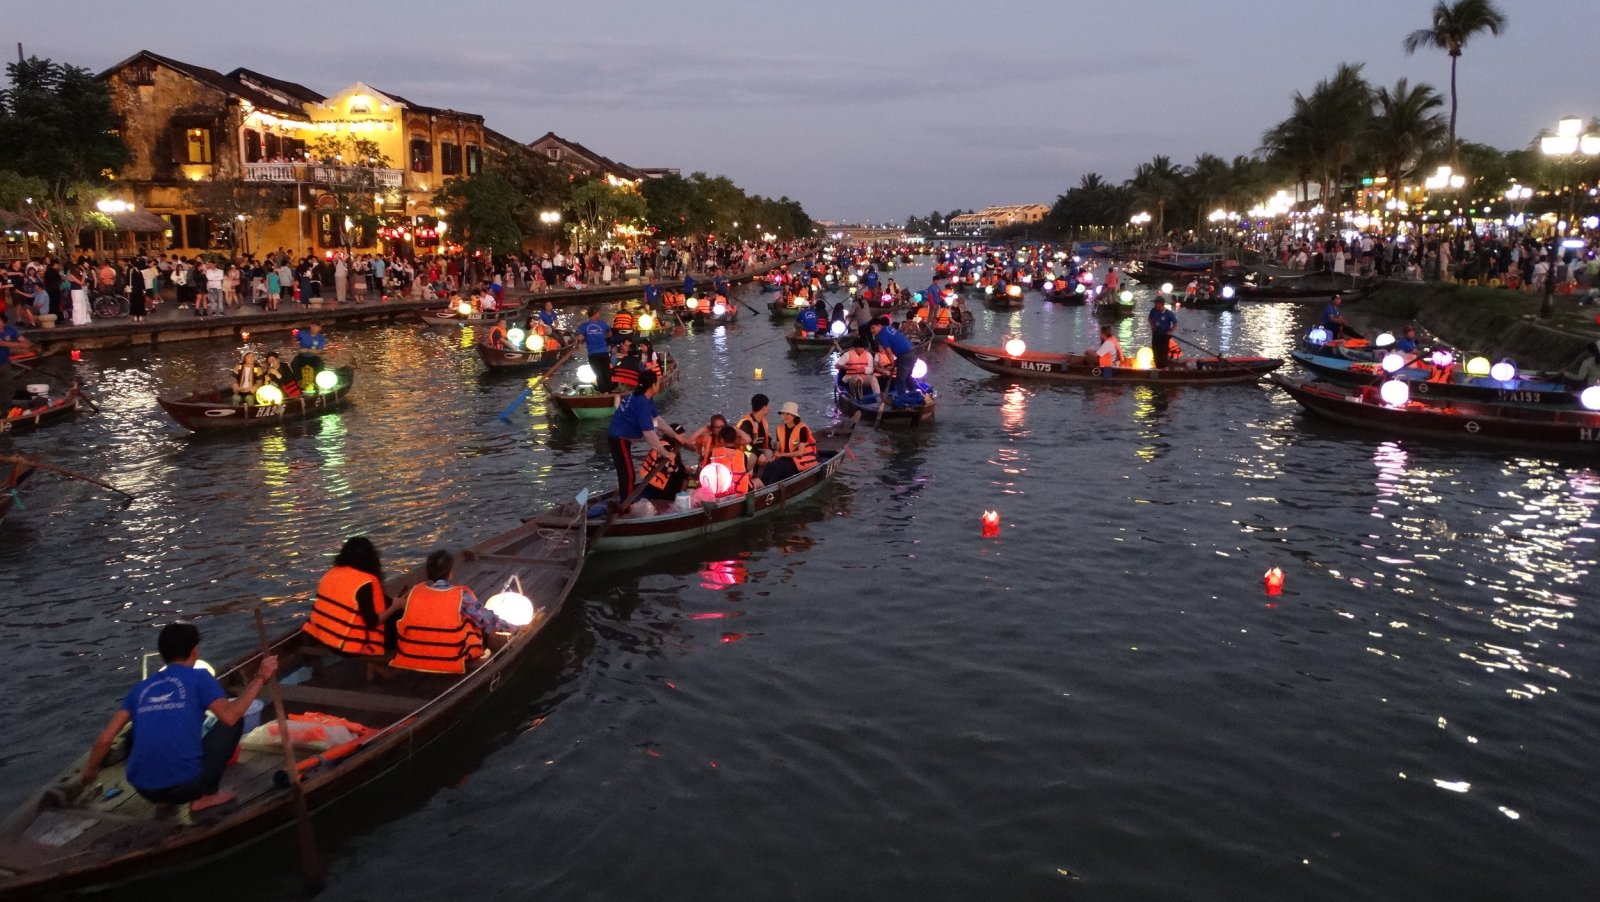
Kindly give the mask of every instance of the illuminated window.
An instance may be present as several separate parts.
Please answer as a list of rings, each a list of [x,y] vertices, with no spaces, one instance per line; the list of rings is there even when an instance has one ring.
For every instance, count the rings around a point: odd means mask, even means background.
[[[433,165],[432,144],[426,137],[413,137],[409,144],[410,171],[421,173],[428,173],[432,171]]]
[[[349,110],[350,114],[371,114],[372,98],[366,95],[356,95],[350,99]]]
[[[212,151],[210,130],[201,128],[188,128],[186,134],[187,162],[193,164],[208,164],[212,162]]]

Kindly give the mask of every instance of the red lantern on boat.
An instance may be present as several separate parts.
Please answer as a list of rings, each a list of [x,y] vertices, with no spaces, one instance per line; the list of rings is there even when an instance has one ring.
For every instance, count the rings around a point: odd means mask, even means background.
[[[981,520],[982,526],[982,536],[986,538],[998,537],[1000,532],[1000,517],[997,511],[987,510],[983,512]]]
[[[1274,566],[1265,572],[1264,577],[1264,582],[1266,593],[1270,596],[1276,596],[1281,594],[1285,578],[1282,569]]]

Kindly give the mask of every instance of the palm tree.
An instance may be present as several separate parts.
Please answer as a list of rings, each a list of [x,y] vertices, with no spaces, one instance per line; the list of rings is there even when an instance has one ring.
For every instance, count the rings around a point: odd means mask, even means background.
[[[1333,77],[1319,82],[1310,96],[1295,93],[1292,116],[1264,133],[1262,148],[1275,163],[1294,172],[1303,186],[1315,174],[1318,178],[1320,196],[1325,209],[1332,211],[1342,188],[1344,168],[1357,152],[1371,116],[1372,91],[1361,75],[1362,64],[1340,64]]]
[[[1378,157],[1378,166],[1398,191],[1400,180],[1414,170],[1421,156],[1436,148],[1446,134],[1446,122],[1436,111],[1443,105],[1443,99],[1431,86],[1424,84],[1412,86],[1402,77],[1393,88],[1381,87],[1374,95],[1376,109],[1369,132],[1370,143]]]
[[[1414,31],[1404,39],[1403,46],[1408,56],[1420,48],[1429,47],[1447,51],[1451,61],[1450,88],[1449,149],[1452,162],[1456,162],[1457,106],[1457,62],[1467,41],[1476,34],[1486,32],[1498,36],[1506,26],[1506,18],[1491,0],[1437,0],[1432,13],[1433,23],[1431,27]]]
[[[1164,235],[1164,216],[1167,205],[1178,199],[1182,182],[1188,173],[1184,167],[1174,165],[1167,155],[1157,155],[1149,162],[1138,165],[1133,178],[1126,183],[1140,202],[1156,207],[1156,235]]]
[[[1194,203],[1197,228],[1206,228],[1206,216],[1219,205],[1225,207],[1234,190],[1233,173],[1227,162],[1214,154],[1204,153],[1197,156],[1185,184]]]

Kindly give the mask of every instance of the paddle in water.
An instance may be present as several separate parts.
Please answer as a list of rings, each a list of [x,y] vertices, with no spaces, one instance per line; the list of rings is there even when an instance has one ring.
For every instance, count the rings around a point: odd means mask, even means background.
[[[525,390],[519,394],[515,400],[498,415],[498,419],[508,422],[511,415],[529,399],[540,380],[561,367],[577,350],[580,346],[580,342],[575,340],[572,344],[550,368],[534,376]]]
[[[276,675],[272,675],[268,682],[272,693],[274,712],[279,733],[284,766],[289,783],[297,827],[302,875],[307,888],[314,892],[323,887],[324,879],[322,864],[308,807],[300,777],[300,770],[296,762],[289,722]],[[263,659],[271,653],[262,613],[258,607],[254,613],[261,655]]]
[[[1259,378],[1262,374],[1241,365],[1205,347],[1181,337],[1174,332],[1169,336],[1178,341],[1204,353],[1221,363],[1251,374]]]

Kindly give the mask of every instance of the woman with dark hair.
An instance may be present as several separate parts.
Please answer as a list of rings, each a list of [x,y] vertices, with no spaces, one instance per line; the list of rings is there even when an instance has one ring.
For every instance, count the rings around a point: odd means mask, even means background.
[[[332,568],[319,581],[312,610],[304,629],[307,634],[333,649],[346,654],[371,656],[382,655],[392,644],[392,624],[388,618],[389,602],[384,593],[381,561],[375,545],[363,535],[347,539],[334,561]]]

